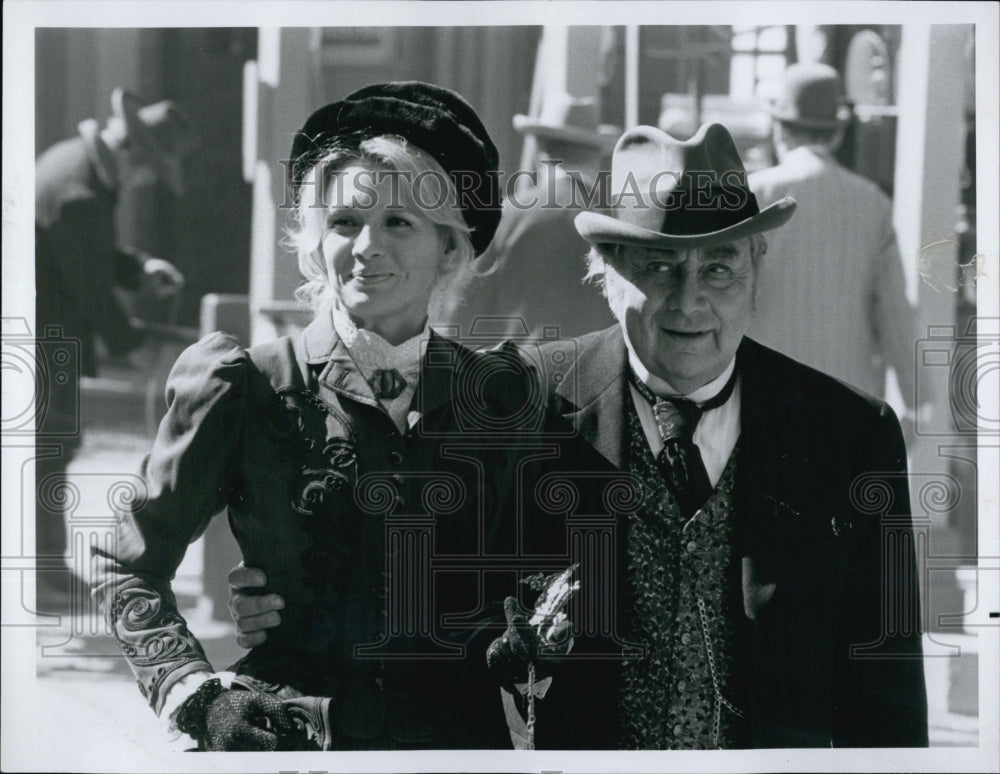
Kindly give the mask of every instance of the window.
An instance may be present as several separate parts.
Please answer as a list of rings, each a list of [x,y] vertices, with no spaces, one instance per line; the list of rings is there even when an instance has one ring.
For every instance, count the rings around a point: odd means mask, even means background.
[[[730,79],[730,95],[735,101],[750,102],[767,96],[769,86],[779,80],[785,68],[788,37],[786,27],[782,25],[769,26],[733,27]]]

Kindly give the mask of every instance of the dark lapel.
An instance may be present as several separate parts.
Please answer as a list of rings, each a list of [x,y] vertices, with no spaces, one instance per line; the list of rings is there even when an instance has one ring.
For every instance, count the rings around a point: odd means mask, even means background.
[[[356,366],[346,346],[337,333],[333,325],[331,313],[322,311],[304,330],[302,338],[303,355],[306,363],[319,369],[318,380],[318,390],[320,397],[336,405],[336,398],[330,392],[370,406],[380,408],[379,402],[375,399],[370,386]]]
[[[574,365],[555,388],[551,408],[573,423],[580,435],[617,468],[621,469],[625,463],[626,442],[624,421],[625,415],[627,354],[620,326],[614,325],[608,329],[576,339],[577,351]]]
[[[424,415],[443,405],[452,401],[456,381],[455,372],[471,353],[458,344],[431,331],[422,360],[420,377],[411,407]]]

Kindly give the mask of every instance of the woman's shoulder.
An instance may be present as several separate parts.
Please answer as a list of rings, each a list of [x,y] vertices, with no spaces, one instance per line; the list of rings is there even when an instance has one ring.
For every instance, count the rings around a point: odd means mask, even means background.
[[[235,337],[221,332],[213,332],[186,348],[177,359],[171,372],[171,379],[198,377],[206,378],[213,375],[230,380],[240,377],[242,372],[250,365],[246,351]]]

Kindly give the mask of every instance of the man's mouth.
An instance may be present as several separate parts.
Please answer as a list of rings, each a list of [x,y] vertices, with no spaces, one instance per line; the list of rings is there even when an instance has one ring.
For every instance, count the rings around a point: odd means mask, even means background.
[[[686,340],[694,341],[711,334],[711,330],[690,330],[678,329],[660,328],[663,332],[670,336]]]

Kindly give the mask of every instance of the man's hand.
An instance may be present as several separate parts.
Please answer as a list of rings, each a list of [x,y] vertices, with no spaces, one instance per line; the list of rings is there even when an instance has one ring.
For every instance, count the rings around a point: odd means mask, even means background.
[[[143,270],[142,289],[157,299],[167,298],[177,294],[184,284],[184,278],[180,271],[168,261],[158,258],[149,257],[143,263]]]
[[[263,644],[267,639],[267,629],[277,627],[281,621],[279,612],[285,605],[283,598],[275,594],[258,594],[253,591],[265,587],[267,582],[267,577],[263,570],[245,567],[242,563],[229,571],[228,578],[231,593],[230,612],[239,633],[237,641],[241,647],[249,649]]]

